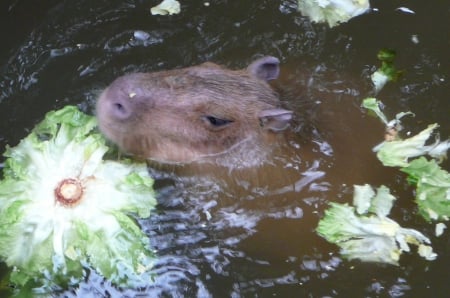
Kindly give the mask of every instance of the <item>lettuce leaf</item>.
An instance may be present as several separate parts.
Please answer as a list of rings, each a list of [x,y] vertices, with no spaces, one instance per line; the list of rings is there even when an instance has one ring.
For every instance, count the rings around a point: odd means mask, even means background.
[[[180,13],[180,4],[178,1],[174,0],[164,0],[159,4],[151,8],[151,14],[154,15],[169,15],[176,14]]]
[[[440,126],[437,124],[432,124],[418,134],[406,139],[402,139],[397,133],[402,129],[400,119],[407,115],[415,115],[410,112],[403,112],[396,115],[395,119],[388,121],[386,117],[379,107],[381,103],[375,98],[367,98],[363,100],[362,106],[374,112],[386,126],[386,131],[389,135],[385,137],[386,140],[378,145],[373,149],[377,154],[378,159],[386,166],[397,167],[407,167],[410,159],[416,157],[424,155],[428,155],[440,161],[446,158],[448,149],[450,148],[450,140],[440,141],[438,136],[429,144],[427,144],[435,129]]]
[[[304,15],[309,17],[314,22],[324,22],[328,23],[329,27],[333,27],[341,23],[346,22],[352,18],[367,12],[370,8],[370,4],[368,0],[298,0],[298,10]]]
[[[317,229],[318,234],[326,239],[326,240],[339,246],[341,255],[348,259],[359,259],[365,262],[377,262],[397,265],[402,252],[410,252],[410,244],[417,245],[421,251],[421,255],[428,260],[433,260],[437,256],[429,246],[430,240],[417,230],[411,229],[403,228],[395,221],[387,217],[392,206],[392,202],[395,198],[391,195],[388,188],[384,186],[378,188],[376,196],[374,190],[369,190],[370,186],[355,186],[354,201],[358,204],[356,208],[362,207],[359,204],[366,206],[369,201],[368,207],[360,208],[360,212],[356,212],[355,207],[349,206],[348,204],[330,203],[331,207],[326,210],[324,216],[319,222]],[[355,201],[355,196],[359,197]],[[363,198],[364,194],[368,195]]]
[[[397,114],[396,119],[388,122],[386,117],[381,111],[379,107],[380,103],[374,98],[368,98],[363,101],[364,107],[376,113],[381,120],[386,124],[387,130],[394,131],[394,136],[390,135],[386,140],[374,148],[378,158],[385,166],[400,167],[400,170],[408,174],[408,182],[416,186],[416,201],[419,209],[419,213],[428,221],[433,220],[449,220],[450,216],[450,173],[439,166],[438,163],[442,162],[447,156],[447,152],[450,147],[450,140],[441,141],[438,135],[430,142],[434,130],[438,128],[438,124],[432,124],[417,134],[407,139],[403,139],[396,133],[401,129],[400,118],[412,112],[401,113]],[[430,160],[424,157],[426,155],[430,156]]]
[[[401,171],[407,173],[409,182],[416,185],[416,202],[419,208],[419,213],[427,220],[448,220],[450,217],[450,173],[441,168],[434,159],[428,160],[423,156],[412,161],[405,167],[401,169]]]
[[[426,145],[427,140],[430,138],[432,133],[438,126],[437,124],[432,124],[418,134],[404,140],[400,139],[391,141],[385,141],[374,148],[374,150],[377,154],[378,159],[386,166],[397,167],[406,167],[409,163],[409,159],[428,154],[438,158],[444,158],[445,155],[450,143],[447,142],[441,143],[437,138],[432,145]]]
[[[386,83],[392,81],[394,82],[398,80],[403,73],[403,71],[399,71],[394,67],[393,62],[396,54],[394,50],[387,49],[383,49],[378,52],[377,57],[380,62],[381,60],[381,66],[371,75],[371,79],[374,85],[375,91],[377,93],[384,87]]]
[[[3,179],[0,183],[0,258],[13,268],[10,282],[22,286],[28,283],[46,290],[83,278],[84,267],[91,267],[116,284],[122,286],[132,286],[150,280],[150,268],[155,256],[149,245],[149,240],[129,213],[134,213],[143,218],[148,217],[152,208],[156,205],[153,189],[153,180],[149,177],[145,163],[104,161],[103,156],[108,150],[104,139],[96,130],[96,121],[94,117],[86,115],[73,106],[68,106],[60,110],[49,112],[41,123],[14,148],[8,148],[4,154],[6,158]]]
[[[388,125],[389,121],[388,122],[387,118],[380,108],[380,103],[376,98],[370,97],[372,98],[367,98],[363,100],[362,106],[367,109],[375,113],[379,118],[385,125]]]
[[[364,214],[370,211],[380,217],[384,217],[388,215],[391,209],[396,198],[390,194],[390,190],[384,185],[380,186],[375,192],[371,186],[367,184],[363,185],[354,185],[354,189],[353,204],[356,208],[357,214]]]

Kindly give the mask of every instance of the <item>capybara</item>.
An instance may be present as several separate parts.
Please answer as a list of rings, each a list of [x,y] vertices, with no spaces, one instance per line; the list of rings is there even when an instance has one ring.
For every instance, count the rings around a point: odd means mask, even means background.
[[[243,70],[231,70],[210,62],[196,66],[179,69],[149,73],[138,73],[128,74],[118,78],[101,93],[97,105],[97,116],[100,129],[104,135],[126,153],[163,163],[187,163],[195,161],[212,161],[224,164],[233,163],[238,167],[261,162],[277,135],[288,127],[293,115],[291,111],[282,108],[277,95],[267,82],[279,76],[279,59],[268,56],[256,60]]]

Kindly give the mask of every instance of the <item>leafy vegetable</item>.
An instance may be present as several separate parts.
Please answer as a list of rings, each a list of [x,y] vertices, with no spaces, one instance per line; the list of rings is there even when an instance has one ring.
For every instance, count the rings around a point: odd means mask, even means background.
[[[370,4],[368,0],[298,0],[298,10],[304,15],[309,17],[314,22],[327,22],[330,27],[334,27],[340,23],[346,22],[354,17],[364,13],[370,9]]]
[[[401,118],[408,115],[414,116],[414,113],[410,112],[411,111],[398,113],[395,117],[395,119],[389,121],[385,115],[381,110],[382,103],[375,98],[367,98],[363,100],[362,106],[367,109],[375,113],[379,118],[386,126],[387,133],[390,130],[395,130],[395,135],[391,138],[384,138],[387,140],[398,139],[396,134],[404,128],[401,125]]]
[[[408,166],[410,158],[416,157],[427,154],[437,157],[444,157],[441,155],[446,153],[438,148],[445,149],[445,144],[440,144],[439,140],[435,140],[434,144],[429,145],[425,145],[426,142],[430,137],[434,129],[439,126],[436,124],[432,124],[418,134],[403,140],[401,139],[389,141],[385,141],[374,148],[377,153],[377,157],[385,166],[400,167],[404,167]]]
[[[387,217],[390,211],[394,198],[386,187],[382,186],[377,189],[377,194],[372,190],[370,186],[355,186],[354,199],[357,203],[356,209],[365,211],[360,214],[356,212],[355,208],[346,204],[330,203],[330,208],[325,211],[325,215],[319,222],[317,229],[318,234],[330,242],[338,245],[341,249],[340,253],[347,259],[359,259],[366,262],[379,262],[397,265],[401,254],[410,251],[409,244],[417,245],[419,248],[420,255],[429,260],[433,260],[437,256],[428,245],[431,241],[421,233],[416,230],[403,228],[395,221]],[[366,206],[369,201],[368,208],[361,206]],[[355,200],[356,195],[359,198]]]
[[[409,175],[408,179],[411,183],[416,185],[416,201],[418,205],[420,214],[427,220],[448,220],[450,217],[450,174],[439,166],[435,160],[428,160],[423,156],[412,161],[405,167],[400,170]]]
[[[387,82],[392,81],[397,81],[399,77],[403,74],[403,71],[399,71],[394,67],[393,62],[396,54],[395,51],[388,49],[383,49],[378,52],[377,57],[381,62],[381,67],[371,75],[371,78],[375,88],[375,92],[379,92],[384,86]]]
[[[386,125],[386,130],[390,137],[386,137],[384,142],[378,145],[373,149],[377,154],[378,159],[386,166],[399,167],[406,167],[409,163],[409,159],[424,155],[428,155],[439,160],[440,161],[445,158],[447,152],[450,147],[450,140],[443,141],[441,142],[437,137],[431,144],[427,145],[426,144],[433,132],[438,126],[438,124],[432,124],[416,135],[406,139],[403,139],[398,136],[398,132],[402,129],[400,119],[406,115],[414,115],[412,112],[406,112],[398,113],[395,119],[387,122],[387,118],[379,108],[380,102],[373,98],[367,98],[363,100],[362,106],[374,112]]]
[[[408,181],[412,184],[416,185],[416,201],[418,205],[420,214],[427,220],[448,220],[450,217],[450,173],[440,167],[438,163],[447,157],[447,152],[450,147],[450,140],[440,141],[438,135],[430,144],[429,140],[433,132],[438,126],[438,124],[432,124],[418,134],[406,139],[402,139],[397,133],[401,129],[400,118],[412,112],[401,113],[397,114],[396,119],[391,121],[387,122],[386,117],[381,111],[379,107],[380,103],[374,98],[368,98],[363,101],[363,106],[368,109],[375,112],[378,116],[386,125],[386,131],[395,131],[395,137],[389,138],[374,148],[377,153],[378,159],[386,166],[400,167],[400,170],[408,174]],[[428,161],[424,156],[429,155],[432,159]]]
[[[390,194],[390,190],[386,187],[383,185],[377,189],[377,191],[376,195],[372,197],[371,206],[370,205],[369,211],[376,214],[380,218],[388,216],[393,205],[393,202],[397,199],[392,195]]]
[[[443,223],[437,223],[435,227],[435,234],[437,237],[441,236],[444,232],[444,230],[448,227]]]
[[[76,281],[83,277],[83,266],[90,266],[114,283],[123,286],[132,286],[150,279],[150,270],[154,257],[149,245],[149,240],[128,213],[132,212],[143,218],[148,217],[156,202],[152,189],[153,181],[148,175],[146,165],[128,162],[105,161],[101,160],[108,149],[102,136],[95,131],[96,118],[83,114],[76,107],[68,106],[60,110],[49,112],[44,120],[24,139],[15,148],[7,148],[5,155],[4,179],[0,183],[0,256],[13,270],[10,281],[18,286],[29,285],[47,290],[62,284]]]
[[[388,125],[388,121],[386,117],[380,108],[380,102],[375,98],[367,98],[363,100],[363,102],[362,106],[365,108],[370,110],[376,114],[385,125]]]
[[[154,15],[169,15],[176,14],[180,13],[180,4],[178,1],[174,0],[163,0],[160,4],[151,8],[151,14]]]
[[[375,193],[371,186],[367,184],[366,184],[362,186],[358,185],[354,185],[354,189],[353,204],[358,208],[356,209],[358,214],[363,214],[367,212],[371,206],[371,203],[370,198],[375,197]]]

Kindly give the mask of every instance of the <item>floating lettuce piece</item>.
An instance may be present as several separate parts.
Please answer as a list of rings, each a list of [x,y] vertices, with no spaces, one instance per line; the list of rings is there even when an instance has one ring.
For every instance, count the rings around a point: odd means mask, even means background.
[[[363,100],[362,106],[367,109],[375,113],[379,118],[386,126],[387,131],[388,130],[395,130],[396,133],[402,130],[401,121],[399,120],[405,116],[409,115],[414,116],[414,113],[410,112],[411,111],[405,112],[401,112],[397,114],[396,113],[395,119],[389,121],[386,116],[381,110],[380,106],[382,105],[380,101],[379,101],[375,98],[367,98]]]
[[[370,185],[366,184],[364,185],[354,185],[353,205],[356,206],[356,210],[358,214],[362,214],[367,213],[367,212],[371,206],[371,198],[375,196],[375,193],[373,189]]]
[[[40,124],[14,148],[7,148],[3,179],[0,183],[0,258],[13,269],[10,280],[14,285],[31,287],[45,292],[80,280],[84,275],[83,267],[91,267],[115,284],[122,286],[133,286],[151,281],[150,270],[155,256],[149,246],[149,240],[129,213],[134,213],[143,218],[148,217],[156,202],[152,188],[153,182],[144,163],[104,161],[103,157],[108,149],[103,138],[96,130],[96,118],[84,114],[75,107],[68,106],[60,110],[49,112]]]
[[[435,234],[437,237],[441,236],[444,232],[444,230],[448,227],[443,223],[437,223],[435,227]]]
[[[362,105],[363,107],[372,111],[376,114],[385,125],[388,125],[388,121],[387,118],[380,108],[380,102],[375,98],[367,98],[363,100],[363,104]]]
[[[416,230],[403,228],[395,221],[387,217],[392,205],[393,197],[385,186],[378,188],[376,196],[374,191],[369,191],[367,186],[354,186],[360,191],[357,195],[361,197],[356,201],[360,204],[367,205],[362,198],[362,193],[366,193],[370,196],[365,198],[366,201],[370,201],[368,211],[362,214],[356,212],[355,208],[346,204],[330,203],[330,208],[325,211],[325,215],[319,222],[317,229],[318,234],[326,239],[326,240],[339,246],[341,255],[348,259],[359,259],[365,262],[379,262],[397,265],[401,254],[410,251],[409,245],[413,244],[418,246],[422,256],[428,260],[433,260],[437,256],[428,245],[431,241],[425,236]]]
[[[373,83],[375,88],[375,92],[378,93],[384,86],[387,82],[391,81],[396,82],[403,73],[403,71],[399,71],[394,67],[393,62],[396,54],[395,51],[388,49],[383,49],[378,52],[377,57],[381,62],[381,67],[371,75],[371,79]]]
[[[396,134],[394,138],[388,139],[375,147],[378,159],[386,166],[402,167],[400,170],[408,174],[408,181],[412,184],[416,185],[416,201],[418,205],[420,214],[427,220],[448,220],[450,217],[450,173],[440,167],[438,163],[447,157],[447,152],[450,147],[450,140],[440,141],[438,136],[430,143],[429,141],[433,132],[438,126],[438,124],[432,124],[416,135],[406,139],[402,139]],[[400,118],[411,112],[397,114],[396,119],[389,122],[379,108],[379,102],[374,98],[368,98],[363,101],[364,107],[375,112],[379,117],[387,126],[387,131],[392,130],[396,132],[401,128],[400,122]],[[432,160],[427,160],[424,155],[430,156]]]
[[[428,160],[424,157],[420,157],[410,162],[409,165],[400,170],[408,174],[408,181],[411,183],[416,185],[416,202],[419,208],[419,213],[427,220],[448,220],[450,217],[450,173],[449,173],[441,168],[434,159]]]
[[[340,23],[346,22],[352,18],[367,12],[370,8],[370,4],[368,0],[298,0],[298,10],[304,15],[309,17],[314,22],[327,22],[330,27],[334,27]]]
[[[151,8],[151,14],[154,15],[169,15],[176,14],[180,13],[180,4],[178,1],[174,0],[165,0],[160,3],[160,4],[156,6]]]
[[[375,89],[375,92],[378,93],[386,84],[389,80],[389,77],[383,73],[380,69],[378,69],[371,75],[371,79]]]
[[[380,102],[373,98],[365,98],[363,102],[362,106],[372,111],[380,118],[382,122],[386,124],[386,131],[390,138],[385,137],[386,141],[382,142],[373,149],[377,154],[378,159],[386,166],[399,167],[407,167],[410,159],[416,157],[424,155],[428,155],[440,161],[446,158],[448,149],[450,148],[450,140],[443,141],[441,142],[437,136],[432,144],[426,145],[433,132],[438,127],[438,124],[432,124],[418,134],[406,139],[401,138],[396,134],[402,129],[400,119],[407,115],[414,115],[412,112],[406,112],[398,113],[394,120],[388,121],[386,117],[379,107]]]
[[[386,217],[389,215],[391,208],[392,210],[393,202],[397,199],[391,194],[390,193],[390,189],[383,185],[377,189],[376,195],[372,197],[371,204],[369,211],[376,214],[379,217]]]
[[[416,157],[428,154],[431,154],[436,157],[444,158],[447,150],[450,146],[448,141],[441,144],[437,138],[434,143],[430,145],[424,145],[430,137],[432,133],[438,126],[437,124],[432,124],[418,134],[406,139],[402,140],[385,141],[374,148],[374,150],[377,154],[378,159],[386,166],[397,167],[404,167],[408,166],[410,158]]]

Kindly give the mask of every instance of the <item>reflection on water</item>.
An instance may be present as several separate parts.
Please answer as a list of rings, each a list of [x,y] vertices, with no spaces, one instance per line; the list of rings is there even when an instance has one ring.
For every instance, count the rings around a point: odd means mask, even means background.
[[[411,130],[423,129],[429,123],[439,122],[442,138],[450,136],[448,41],[448,6],[444,3],[425,4],[420,0],[403,1],[401,5],[412,9],[416,14],[403,14],[392,2],[372,1],[377,10],[332,29],[311,23],[296,12],[296,1],[223,1],[204,6],[202,2],[183,3],[181,15],[166,17],[151,16],[148,9],[154,4],[147,1],[43,1],[42,6],[54,7],[45,12],[38,11],[32,21],[26,17],[25,8],[13,5],[17,18],[2,18],[4,28],[23,23],[28,30],[10,38],[10,49],[0,51],[0,146],[15,145],[49,110],[75,103],[92,113],[98,93],[117,76],[134,71],[148,71],[187,66],[210,60],[236,68],[245,66],[258,55],[275,55],[282,60],[281,78],[273,83],[286,107],[296,112],[296,119],[279,150],[275,151],[266,164],[250,171],[217,169],[212,172],[165,171],[157,167],[149,170],[157,181],[159,206],[152,218],[140,222],[158,253],[154,282],[144,289],[117,289],[93,272],[88,272],[85,282],[59,295],[67,297],[244,297],[267,296],[350,297],[445,296],[450,289],[446,275],[450,258],[447,233],[440,238],[433,238],[433,228],[415,215],[412,190],[398,171],[382,167],[370,149],[382,139],[383,127],[377,120],[368,116],[360,108],[361,99],[372,93],[368,77],[378,66],[376,54],[381,47],[393,47],[398,53],[396,65],[407,73],[398,83],[388,85],[378,96],[386,105],[386,113],[391,116],[401,111],[412,110],[418,116],[407,123]],[[430,263],[412,255],[405,255],[399,267],[345,261],[340,258],[335,247],[317,236],[313,230],[329,201],[346,202],[350,200],[353,183],[389,186],[398,198],[391,216],[403,225],[416,228],[431,237],[440,259]]]

